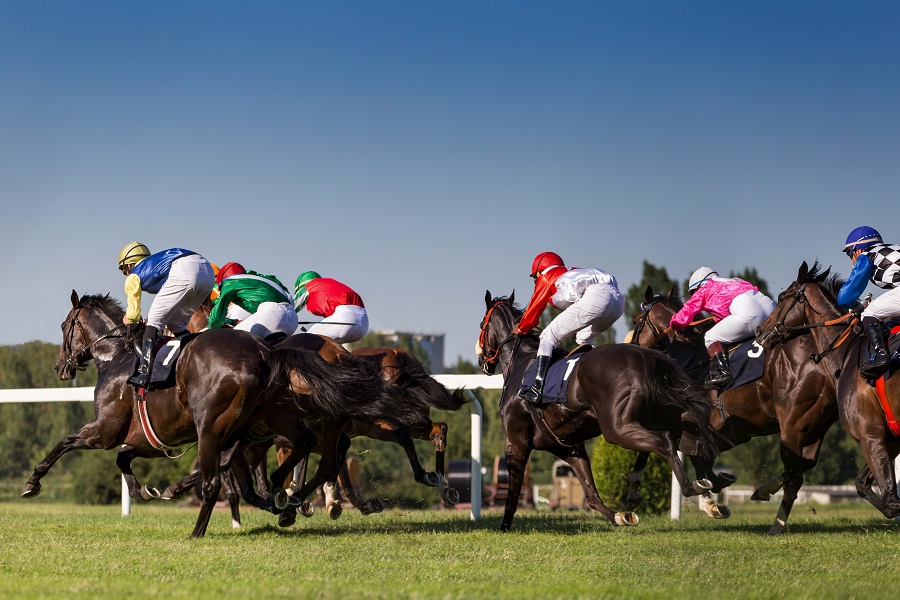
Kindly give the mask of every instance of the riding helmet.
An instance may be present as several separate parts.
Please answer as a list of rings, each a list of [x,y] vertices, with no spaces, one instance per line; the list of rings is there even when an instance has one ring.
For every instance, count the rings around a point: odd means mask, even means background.
[[[137,263],[151,254],[147,246],[138,242],[132,241],[123,248],[120,252],[118,260],[118,268],[121,269],[126,265],[132,265]]]
[[[533,277],[549,268],[556,266],[565,266],[563,259],[558,254],[551,252],[542,252],[536,256],[532,264],[531,272],[530,276]]]
[[[229,262],[222,266],[216,276],[216,282],[218,286],[224,279],[233,275],[242,274],[246,274],[245,268],[240,264],[236,262]]]
[[[306,287],[306,283],[312,280],[321,278],[320,274],[314,271],[306,271],[299,275],[295,283],[295,288],[293,296],[294,300],[294,309],[298,312],[304,307],[308,299],[308,291]]]
[[[844,249],[845,252],[859,249],[865,251],[874,245],[883,243],[881,236],[877,230],[869,226],[863,226],[853,229],[847,237]]]
[[[709,267],[703,266],[696,270],[691,276],[689,280],[689,291],[693,292],[712,276],[720,276],[717,272]]]

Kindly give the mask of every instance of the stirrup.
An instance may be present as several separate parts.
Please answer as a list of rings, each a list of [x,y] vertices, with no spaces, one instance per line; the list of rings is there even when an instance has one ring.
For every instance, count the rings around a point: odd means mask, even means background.
[[[542,391],[536,390],[534,386],[525,391],[521,391],[517,394],[519,398],[532,405],[533,406],[539,407],[543,405],[542,396]]]

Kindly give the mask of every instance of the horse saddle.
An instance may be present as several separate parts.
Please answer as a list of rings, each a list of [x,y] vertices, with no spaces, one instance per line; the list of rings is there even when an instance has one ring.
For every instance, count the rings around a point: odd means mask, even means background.
[[[758,344],[754,338],[749,338],[725,348],[729,355],[729,364],[733,377],[732,382],[727,385],[723,391],[739,387],[752,382],[762,377],[764,370],[765,357],[763,348]]]
[[[545,379],[542,398],[544,403],[566,403],[568,380],[578,361],[585,353],[594,348],[589,345],[581,345],[570,353],[560,350],[556,350],[551,357],[551,362]],[[535,379],[536,363],[532,362],[526,371],[522,383],[521,390],[525,391],[531,388]]]
[[[158,345],[156,355],[151,373],[151,386],[155,390],[171,387],[175,385],[175,367],[182,351],[185,346],[200,333],[194,333],[175,338],[167,337],[161,339]]]

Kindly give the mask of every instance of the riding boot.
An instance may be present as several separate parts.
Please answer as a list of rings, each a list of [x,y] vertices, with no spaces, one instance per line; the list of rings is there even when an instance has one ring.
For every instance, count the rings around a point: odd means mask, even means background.
[[[876,379],[885,373],[888,369],[890,365],[890,358],[885,345],[882,329],[882,324],[880,320],[874,317],[863,317],[863,325],[869,340],[872,352],[869,358],[860,368],[860,374],[863,378],[870,379]]]
[[[535,381],[531,388],[523,392],[519,392],[518,397],[535,406],[541,406],[542,402],[542,395],[545,379],[550,361],[550,356],[538,355],[536,361]]]
[[[144,332],[139,351],[137,368],[135,373],[128,379],[128,383],[138,388],[149,389],[153,362],[155,358],[157,344],[159,333],[157,327],[146,326]]]
[[[710,372],[703,385],[707,389],[713,389],[721,391],[732,381],[733,377],[729,365],[727,355],[720,342],[715,342],[709,346],[708,351],[711,359],[710,368]]]

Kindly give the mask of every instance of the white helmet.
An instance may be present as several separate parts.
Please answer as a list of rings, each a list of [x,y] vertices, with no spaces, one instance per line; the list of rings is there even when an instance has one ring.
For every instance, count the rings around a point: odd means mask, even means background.
[[[715,270],[704,266],[696,270],[691,276],[689,282],[689,291],[692,292],[699,288],[701,284],[711,277],[720,275]]]

